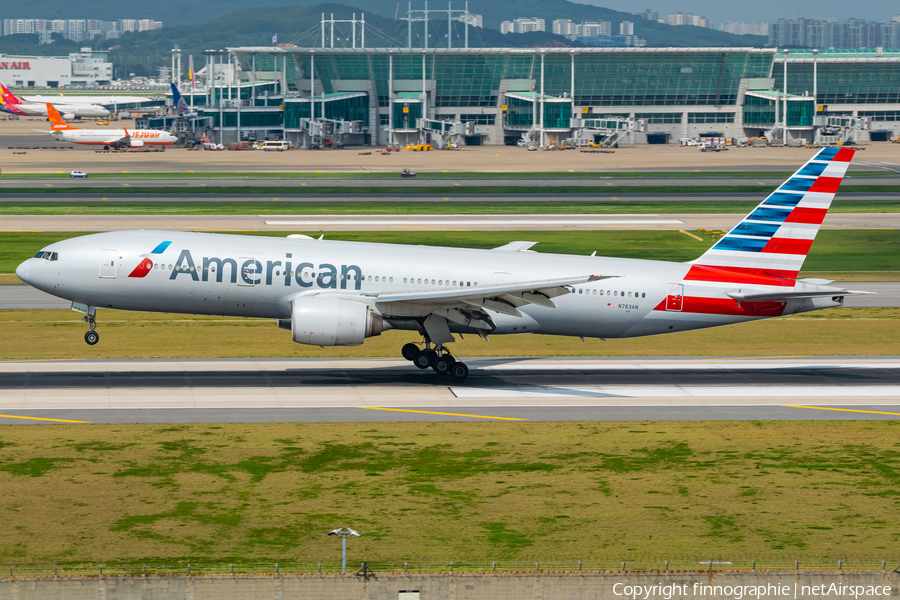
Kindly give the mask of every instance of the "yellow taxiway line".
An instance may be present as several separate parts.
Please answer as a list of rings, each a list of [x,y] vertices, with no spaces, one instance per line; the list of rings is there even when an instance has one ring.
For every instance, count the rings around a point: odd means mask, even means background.
[[[785,407],[813,409],[822,410],[826,410],[861,413],[878,414],[887,415],[900,416],[900,413],[886,412],[865,410],[840,408],[796,405],[784,405]]]
[[[390,411],[437,415],[448,416],[453,416],[475,418],[514,421],[525,421],[529,419],[521,418],[512,418],[492,416],[439,412],[416,410],[378,407],[357,407],[361,409]]]
[[[59,419],[46,418],[28,417],[22,416],[6,415],[0,414],[0,418],[21,419],[29,420],[46,421],[54,422],[71,423],[91,423],[88,421],[67,420]]]

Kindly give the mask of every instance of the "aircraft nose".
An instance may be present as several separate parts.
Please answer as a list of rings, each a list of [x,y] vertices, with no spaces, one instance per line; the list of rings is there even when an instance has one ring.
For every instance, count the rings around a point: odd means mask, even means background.
[[[30,283],[29,281],[30,267],[30,259],[29,259],[19,265],[16,270],[16,274],[18,278],[26,283]]]

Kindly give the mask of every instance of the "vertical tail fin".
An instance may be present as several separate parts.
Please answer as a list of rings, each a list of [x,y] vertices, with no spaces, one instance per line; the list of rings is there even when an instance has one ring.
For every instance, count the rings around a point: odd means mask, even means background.
[[[21,104],[21,100],[12,93],[4,84],[0,83],[0,94],[2,94],[2,97],[6,104],[13,105]]]
[[[50,103],[46,103],[47,108],[48,118],[52,124],[50,129],[54,131],[71,130],[77,130],[78,128],[69,125],[62,117],[56,108]]]
[[[829,147],[821,150],[712,247],[693,263],[686,279],[693,280],[747,283],[753,282],[777,285],[792,285],[798,274],[854,154],[854,149]]]
[[[171,87],[173,94],[173,102],[175,109],[175,113],[178,117],[186,114],[190,112],[187,104],[177,88],[176,84],[172,82]]]

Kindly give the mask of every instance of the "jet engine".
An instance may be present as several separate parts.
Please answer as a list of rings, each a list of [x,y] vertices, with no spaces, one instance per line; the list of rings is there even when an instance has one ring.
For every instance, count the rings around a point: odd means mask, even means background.
[[[323,346],[350,346],[361,345],[367,337],[378,336],[386,328],[382,316],[365,304],[355,301],[325,296],[300,297],[292,301],[291,319],[278,319],[278,328],[292,331],[292,340],[298,343]]]
[[[141,140],[136,140],[129,138],[129,146],[132,148],[140,148],[144,146],[144,142]]]
[[[72,113],[64,113],[66,114],[62,114],[63,121],[64,120],[71,120],[75,118],[75,115]]]

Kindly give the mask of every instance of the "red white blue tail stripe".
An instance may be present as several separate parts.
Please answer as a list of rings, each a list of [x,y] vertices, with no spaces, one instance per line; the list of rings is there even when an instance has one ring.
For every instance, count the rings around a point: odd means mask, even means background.
[[[713,281],[793,286],[796,278],[850,163],[855,150],[846,148],[824,148],[770,195],[751,213],[692,264],[686,280]]]

